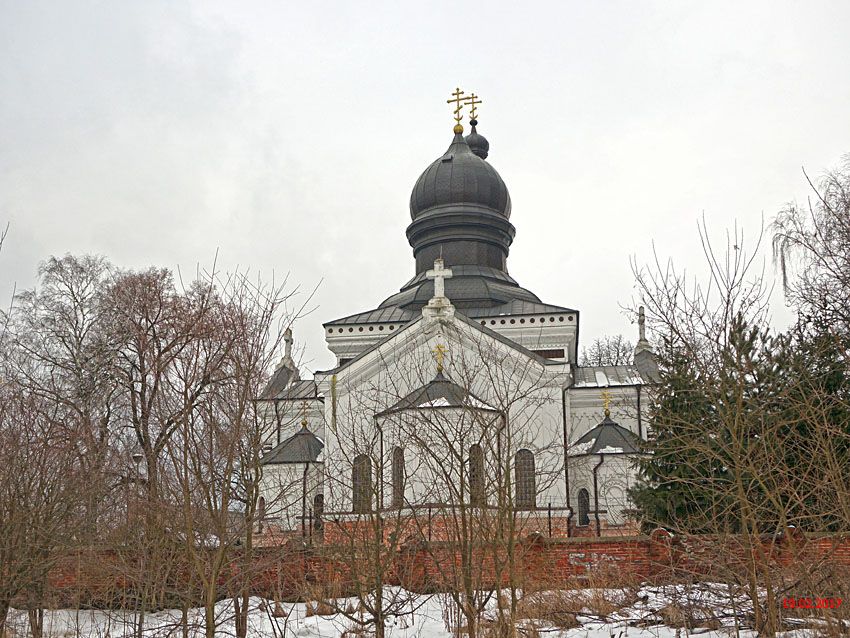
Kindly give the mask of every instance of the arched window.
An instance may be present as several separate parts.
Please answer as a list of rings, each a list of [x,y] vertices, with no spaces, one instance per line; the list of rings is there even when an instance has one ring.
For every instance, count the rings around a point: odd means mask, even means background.
[[[520,449],[515,456],[515,508],[528,510],[536,508],[536,488],[535,465],[533,453],[527,449]]]
[[[590,510],[589,491],[583,488],[578,491],[578,525],[585,526],[590,524],[589,514]]]
[[[392,455],[392,506],[396,508],[401,508],[404,504],[405,480],[405,461],[403,448],[399,447],[394,447]]]
[[[371,459],[366,455],[361,454],[355,457],[352,470],[352,501],[354,513],[367,513],[371,511],[372,505],[372,466]]]
[[[469,455],[469,478],[470,504],[479,506],[485,503],[484,483],[484,455],[481,446],[477,444],[473,444],[470,448]]]

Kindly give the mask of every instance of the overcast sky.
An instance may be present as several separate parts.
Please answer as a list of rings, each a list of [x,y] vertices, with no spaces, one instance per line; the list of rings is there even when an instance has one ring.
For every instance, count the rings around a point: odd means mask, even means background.
[[[544,301],[580,309],[582,344],[601,334],[635,333],[620,309],[635,293],[629,260],[649,261],[653,249],[696,271],[701,267],[696,222],[703,213],[715,237],[737,221],[751,236],[789,200],[808,196],[802,166],[816,177],[850,150],[850,2],[503,2],[241,2],[0,0],[0,220],[11,225],[0,259],[0,295],[33,285],[37,264],[51,254],[100,252],[122,267],[156,265],[192,271],[220,251],[220,264],[289,279],[308,290],[320,281],[314,312],[295,327],[309,371],[332,366],[320,323],[374,307],[413,275],[413,257],[405,238],[410,190],[421,171],[450,144],[452,119],[445,101],[456,85],[482,96],[479,130],[491,141],[490,160],[509,186],[517,235],[509,259],[510,274]]]

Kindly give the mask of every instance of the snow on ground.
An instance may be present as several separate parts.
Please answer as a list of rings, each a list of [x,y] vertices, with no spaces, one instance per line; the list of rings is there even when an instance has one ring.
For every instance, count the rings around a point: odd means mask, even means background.
[[[725,586],[706,583],[695,587],[670,586],[656,587],[645,586],[630,594],[628,603],[604,616],[594,615],[593,609],[585,609],[575,617],[581,626],[563,630],[544,620],[533,620],[540,638],[682,638],[689,636],[716,638],[735,636],[754,638],[756,633],[745,630],[736,631],[736,610],[746,611],[747,603],[744,598],[730,594]],[[285,617],[273,617],[274,603],[260,598],[250,600],[249,637],[300,638],[357,638],[372,635],[359,633],[354,624],[340,614],[324,616],[308,615],[306,603],[280,603]],[[132,638],[137,617],[131,612],[91,610],[47,610],[44,619],[44,638]],[[410,608],[406,614],[391,618],[387,624],[387,638],[454,638],[444,622],[444,596],[411,596]],[[181,614],[174,609],[149,614],[145,618],[145,636],[151,638],[182,637]],[[672,605],[690,607],[698,618],[702,614],[719,628],[686,630],[663,624],[663,611]],[[216,608],[217,636],[235,636],[231,601],[221,601]],[[541,593],[574,597],[599,598],[626,601],[621,590],[588,590]],[[18,638],[28,635],[27,612],[20,610],[11,610],[7,624],[8,636]],[[203,636],[203,609],[194,609],[189,612],[190,636]],[[801,638],[817,635],[803,630],[783,633],[783,638]]]

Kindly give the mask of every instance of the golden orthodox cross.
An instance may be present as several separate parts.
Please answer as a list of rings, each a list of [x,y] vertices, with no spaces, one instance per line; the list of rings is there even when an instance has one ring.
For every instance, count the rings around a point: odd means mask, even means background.
[[[437,372],[440,373],[443,371],[444,356],[446,352],[446,347],[442,344],[437,344],[434,350],[435,357],[437,364]]]
[[[477,110],[476,106],[483,102],[477,98],[479,97],[473,93],[470,95],[463,99],[470,107],[470,120],[475,120],[476,118]]]
[[[455,108],[453,114],[457,127],[463,118],[462,111],[467,98],[463,98],[464,92],[458,87],[452,94],[453,97],[446,101],[449,104],[455,103]]]
[[[303,428],[306,428],[308,424],[307,417],[308,405],[307,401],[302,401],[301,407],[302,417],[301,424]]]
[[[603,400],[604,411],[605,417],[610,416],[610,403],[612,395],[607,389],[602,391],[601,396]]]

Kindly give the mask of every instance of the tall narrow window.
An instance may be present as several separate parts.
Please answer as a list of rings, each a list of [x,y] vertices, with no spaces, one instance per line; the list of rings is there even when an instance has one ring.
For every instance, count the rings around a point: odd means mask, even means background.
[[[484,486],[484,456],[483,451],[480,445],[475,444],[470,447],[469,456],[469,467],[468,471],[469,475],[470,504],[478,506],[483,505],[485,501]]]
[[[583,488],[578,491],[578,525],[585,526],[590,524],[589,514],[590,510],[589,491]]]
[[[396,508],[400,508],[404,506],[405,478],[405,467],[404,450],[400,447],[394,447],[392,457],[392,506]]]
[[[371,459],[366,455],[362,455],[355,456],[352,472],[352,501],[354,513],[367,513],[371,511],[372,505],[372,466]]]
[[[536,490],[535,465],[533,453],[527,449],[520,449],[515,456],[515,507],[518,509],[530,510],[536,508]]]

